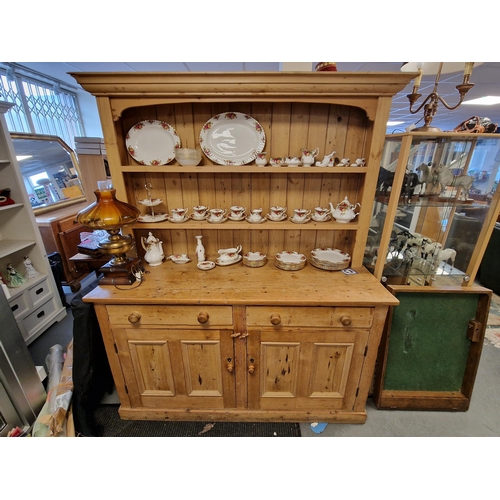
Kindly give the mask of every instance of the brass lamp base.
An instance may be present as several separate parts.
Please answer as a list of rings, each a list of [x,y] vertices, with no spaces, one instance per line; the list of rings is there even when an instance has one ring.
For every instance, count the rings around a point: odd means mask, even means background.
[[[112,264],[109,262],[104,265],[99,269],[99,273],[103,273],[103,277],[99,281],[99,285],[131,285],[136,281],[136,277],[133,272],[140,268],[141,261],[138,257],[134,259],[131,259],[122,264]]]
[[[424,126],[412,129],[412,132],[424,132],[433,134],[434,133],[439,133],[443,131],[440,128],[428,126],[429,125],[424,125]]]

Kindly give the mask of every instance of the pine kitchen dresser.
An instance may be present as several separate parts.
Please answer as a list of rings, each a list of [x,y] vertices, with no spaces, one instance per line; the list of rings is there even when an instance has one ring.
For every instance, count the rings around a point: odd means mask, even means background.
[[[152,268],[146,264],[145,281],[129,286],[98,286],[83,299],[94,304],[121,404],[119,412],[123,419],[238,421],[313,421],[363,423],[366,419],[365,405],[371,385],[380,338],[389,307],[400,303],[362,264],[392,96],[406,86],[415,75],[399,73],[314,73],[304,72],[250,73],[72,73],[79,84],[97,98],[111,175],[118,199],[137,205],[146,196],[145,185],[152,185],[152,195],[164,201],[156,210],[169,215],[174,208],[200,205],[228,209],[233,205],[262,209],[265,215],[273,205],[306,209],[340,203],[345,197],[361,206],[358,217],[349,223],[329,221],[297,224],[287,220],[252,225],[244,220],[212,224],[204,221],[137,223],[128,229],[134,236],[139,257],[145,256],[139,241],[150,231],[162,241],[165,254],[188,253],[194,261],[180,265],[168,261]],[[250,161],[242,165],[218,164],[205,154],[199,166],[183,167],[174,160],[164,165],[140,165],[127,151],[125,137],[132,126],[144,120],[160,120],[175,128],[183,147],[199,147],[200,130],[213,117],[230,111],[252,116],[264,129],[267,157],[299,156],[302,148],[321,150],[318,160],[334,151],[337,158],[366,159],[366,165],[353,167],[261,167]],[[276,252],[295,251],[310,257],[311,250],[324,247],[339,249],[350,254],[353,274],[315,268],[309,262],[300,271],[283,271],[272,264]],[[196,235],[202,235],[208,260],[216,260],[218,249],[242,245],[244,251],[266,252],[269,260],[264,267],[246,268],[242,262],[205,271],[197,269],[195,255]]]

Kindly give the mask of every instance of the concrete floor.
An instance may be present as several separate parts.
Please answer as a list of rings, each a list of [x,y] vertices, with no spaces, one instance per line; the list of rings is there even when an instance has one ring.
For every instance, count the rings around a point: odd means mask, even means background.
[[[367,420],[365,424],[328,424],[321,433],[314,433],[309,423],[301,423],[301,432],[303,437],[464,437],[500,437],[500,349],[485,340],[469,410],[464,412],[418,411],[378,410],[370,397],[367,402]],[[65,348],[72,338],[73,320],[71,309],[68,307],[68,314],[65,319],[51,327],[28,347],[36,365],[45,365],[45,358],[53,344],[60,344]],[[111,396],[105,403],[119,402]],[[90,283],[83,282],[82,289]],[[69,303],[73,295],[68,295]]]

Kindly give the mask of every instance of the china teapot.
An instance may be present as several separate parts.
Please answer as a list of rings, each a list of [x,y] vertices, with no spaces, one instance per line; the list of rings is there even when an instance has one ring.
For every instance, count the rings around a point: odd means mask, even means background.
[[[330,201],[330,207],[332,216],[336,219],[337,222],[344,223],[348,223],[357,216],[359,212],[355,213],[354,211],[358,206],[361,207],[360,203],[351,204],[346,196],[343,201],[339,203],[335,208]]]
[[[301,148],[302,156],[301,161],[303,165],[313,165],[316,157],[319,153],[319,148],[316,148],[312,150],[309,150],[305,148]]]
[[[162,242],[158,239],[150,232],[146,239],[143,235],[141,238],[141,244],[146,252],[144,258],[150,266],[157,266],[161,264],[165,256],[163,251]]]

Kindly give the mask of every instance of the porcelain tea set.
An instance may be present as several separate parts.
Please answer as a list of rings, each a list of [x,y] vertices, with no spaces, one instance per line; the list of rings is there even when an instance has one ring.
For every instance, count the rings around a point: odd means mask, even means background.
[[[311,220],[315,222],[325,222],[331,220],[332,217],[339,222],[345,223],[351,221],[357,214],[354,210],[361,205],[358,203],[352,205],[346,197],[343,201],[335,206],[330,201],[329,208],[318,206],[311,210],[304,208],[295,208],[292,215],[288,217],[287,207],[277,205],[269,207],[269,213],[263,216],[263,208],[256,208],[252,209],[248,212],[246,208],[240,205],[233,205],[228,210],[224,208],[210,208],[209,206],[199,205],[193,207],[193,211],[190,215],[187,208],[175,208],[171,210],[171,215],[166,218],[169,222],[176,223],[182,223],[189,220],[198,221],[205,221],[214,224],[224,223],[228,220],[235,221],[244,221],[254,224],[259,224],[267,221],[278,222],[288,220],[295,223],[305,223]]]
[[[310,150],[306,148],[301,148],[301,156],[270,157],[269,161],[270,165],[276,167],[283,166],[287,166],[291,167],[298,166],[308,167],[312,166],[323,167],[331,167],[335,166],[344,167],[362,167],[366,166],[366,160],[363,158],[359,158],[352,162],[351,162],[350,158],[343,158],[340,160],[335,157],[336,151],[333,151],[329,154],[325,155],[321,161],[316,161],[316,159],[319,154],[319,148],[317,148]],[[256,153],[255,163],[259,166],[267,166],[267,152],[262,152],[260,153]]]

